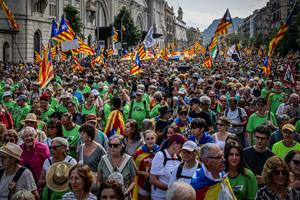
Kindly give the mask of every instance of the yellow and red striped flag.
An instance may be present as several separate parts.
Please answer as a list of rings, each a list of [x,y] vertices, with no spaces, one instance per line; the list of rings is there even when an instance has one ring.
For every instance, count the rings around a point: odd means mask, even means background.
[[[67,55],[61,51],[59,51],[60,61],[60,62],[64,62],[67,58]]]
[[[58,42],[62,42],[66,41],[73,40],[76,34],[75,33],[71,27],[69,23],[65,18],[63,14],[62,16],[58,32],[57,31],[56,35],[52,35],[54,36],[50,37]],[[54,26],[55,26],[54,22],[53,25]]]
[[[135,54],[135,59],[133,63],[132,62],[132,66],[130,72],[132,75],[135,75],[139,73],[141,69],[141,63],[140,59],[141,60],[138,53]]]
[[[42,51],[41,49],[42,54],[42,58],[44,58],[47,52],[47,51],[46,47],[42,44]]]
[[[42,89],[54,78],[54,73],[52,61],[50,51],[50,47],[47,48],[46,53],[42,61],[40,68],[38,79],[37,81]]]
[[[36,64],[40,64],[42,61],[42,59],[40,55],[37,51],[34,51],[34,63]]]
[[[91,65],[94,69],[96,63],[101,64],[99,65],[104,64],[104,55],[102,51],[100,55],[101,56],[99,56],[92,60]]]
[[[51,56],[52,60],[54,60],[56,55],[56,47],[52,47],[51,49],[50,47]]]
[[[115,27],[113,29],[113,35],[112,33],[113,37],[113,41],[114,43],[118,42],[118,33]]]
[[[223,35],[228,33],[228,28],[232,26],[232,20],[229,10],[227,9],[223,17],[217,27],[215,31],[215,35]]]
[[[143,43],[141,43],[138,47],[138,54],[140,59],[144,59],[146,55],[146,53],[145,48]]]
[[[92,55],[94,54],[94,50],[85,43],[84,42],[81,38],[78,38],[78,42],[80,47],[78,48],[80,49],[78,49],[80,53],[83,53],[87,55]]]
[[[167,49],[168,48],[164,48],[164,49],[161,53],[161,59],[165,61],[166,62],[168,62],[168,57],[169,53]]]
[[[207,68],[211,68],[212,66],[212,58],[210,54],[210,52],[208,47],[207,45],[204,61],[203,66]]]
[[[20,28],[15,19],[14,16],[5,3],[4,0],[0,0],[0,4],[4,13],[7,17],[10,25],[11,27],[17,30],[21,29]]]
[[[114,51],[111,47],[108,51],[108,57],[111,57],[114,53]]]
[[[72,63],[71,68],[74,72],[77,71],[82,72],[80,73],[84,72],[84,69],[78,60],[75,56],[72,56],[73,61],[73,65]]]

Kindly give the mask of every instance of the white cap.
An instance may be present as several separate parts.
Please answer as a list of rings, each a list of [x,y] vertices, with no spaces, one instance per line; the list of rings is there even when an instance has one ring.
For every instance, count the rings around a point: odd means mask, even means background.
[[[8,91],[7,91],[3,93],[3,97],[10,96],[11,96],[11,93]]]
[[[94,96],[98,96],[99,94],[98,90],[94,89],[93,90],[92,88],[91,93],[93,93]]]
[[[198,148],[198,147],[196,143],[190,140],[189,140],[185,142],[182,147],[182,151],[184,149],[189,151],[192,152],[196,150],[197,152]]]

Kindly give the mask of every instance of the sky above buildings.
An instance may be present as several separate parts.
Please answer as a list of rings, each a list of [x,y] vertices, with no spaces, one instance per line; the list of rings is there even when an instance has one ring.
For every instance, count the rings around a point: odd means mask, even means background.
[[[230,13],[232,18],[237,17],[244,18],[252,14],[255,9],[263,8],[261,7],[265,6],[268,0],[167,0],[169,6],[174,6],[174,11],[177,17],[178,6],[181,6],[183,10],[183,19],[187,24],[188,27],[198,27],[202,31],[208,27],[212,23],[213,19],[222,18],[227,8],[229,8]]]

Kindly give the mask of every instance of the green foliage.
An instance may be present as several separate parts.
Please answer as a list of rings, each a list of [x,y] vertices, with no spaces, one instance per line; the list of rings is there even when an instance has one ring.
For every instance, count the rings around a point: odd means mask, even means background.
[[[126,42],[128,47],[130,47],[136,45],[142,40],[141,38],[141,34],[140,32],[135,25],[134,26],[133,20],[128,10],[124,7],[122,7],[118,15],[115,17],[114,26],[118,32],[118,42],[121,42],[121,31],[123,31],[123,43]],[[123,28],[121,26],[122,23],[123,27]],[[124,28],[125,28],[125,32],[123,29]]]
[[[64,9],[65,16],[67,20],[68,20],[71,26],[76,34],[76,35],[80,36],[82,35],[81,32],[82,25],[80,17],[80,14],[78,10],[74,7],[70,5],[67,5]]]

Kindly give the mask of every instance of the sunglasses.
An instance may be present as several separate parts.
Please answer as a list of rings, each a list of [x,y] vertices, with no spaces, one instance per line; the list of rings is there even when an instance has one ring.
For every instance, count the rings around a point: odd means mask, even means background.
[[[62,146],[60,145],[56,145],[58,146],[52,146],[51,149],[56,150],[60,147]]]
[[[300,160],[292,160],[295,166],[296,165],[300,165]]]
[[[113,144],[109,143],[108,146],[111,148],[118,148],[120,144]]]
[[[223,123],[217,123],[217,125],[221,126],[225,126],[224,125]]]
[[[281,174],[283,176],[287,176],[288,175],[288,171],[282,170],[274,170],[273,173],[274,175],[279,176]]]

